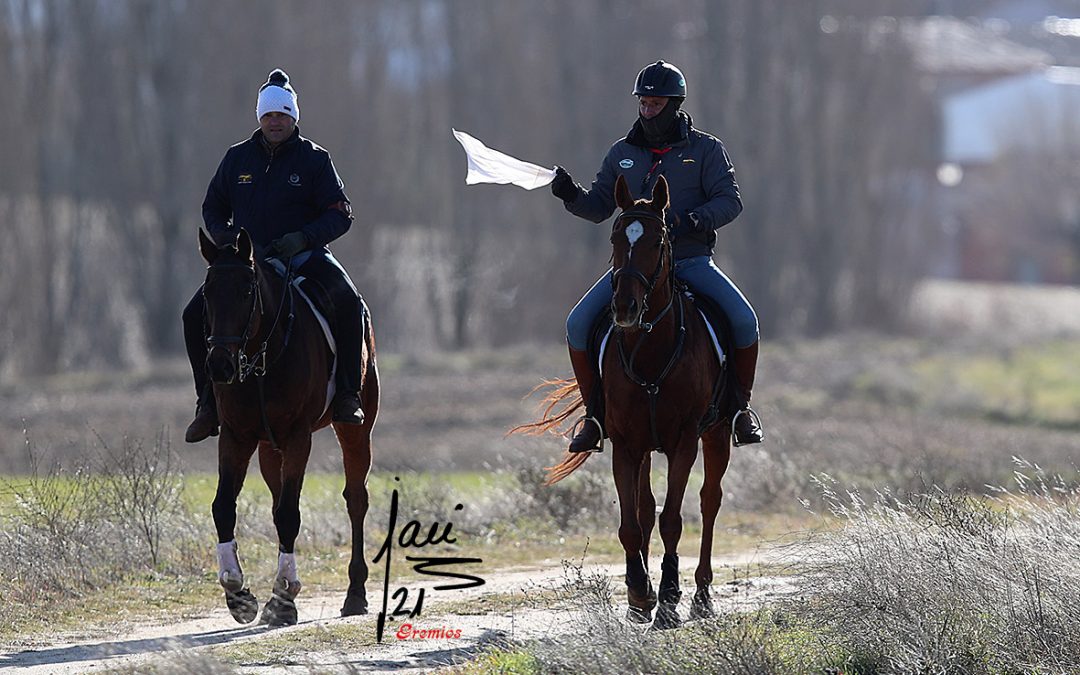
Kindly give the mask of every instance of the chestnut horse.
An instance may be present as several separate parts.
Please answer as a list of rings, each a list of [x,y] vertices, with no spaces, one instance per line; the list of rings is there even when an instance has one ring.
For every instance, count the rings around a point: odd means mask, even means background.
[[[200,251],[209,264],[203,289],[209,338],[208,366],[218,406],[221,430],[218,446],[219,478],[212,510],[218,536],[219,579],[232,615],[241,624],[254,620],[259,604],[244,583],[235,541],[236,505],[252,455],[258,449],[260,470],[273,498],[273,518],[279,538],[279,561],[271,598],[264,607],[261,622],[277,626],[297,623],[295,599],[300,588],[293,548],[300,529],[299,499],[313,432],[330,424],[331,414],[327,407],[332,354],[314,312],[285,279],[266,263],[254,260],[252,243],[246,231],[241,230],[235,246],[218,247],[200,230]],[[379,387],[373,331],[369,323],[364,335],[361,399],[365,417],[364,425],[333,424],[344,457],[345,481],[344,495],[352,527],[352,555],[349,567],[349,584],[341,615],[365,614],[367,610],[365,586],[368,572],[363,550],[365,517],[368,509],[367,475],[371,466],[371,432],[378,413]]]
[[[618,177],[615,190],[616,203],[622,210],[612,227],[614,297],[611,308],[615,325],[604,355],[602,386],[606,402],[604,424],[613,448],[613,471],[621,512],[619,535],[626,557],[626,578],[630,620],[647,624],[652,618],[652,610],[659,604],[654,627],[670,629],[681,622],[675,607],[681,598],[677,550],[682,531],[681,508],[688,479],[698,453],[698,440],[702,441],[704,460],[704,484],[701,490],[702,534],[691,617],[700,618],[715,615],[709,589],[713,579],[711,556],[714,524],[721,504],[721,481],[730,460],[730,420],[722,420],[703,430],[712,405],[725,375],[702,316],[675,285],[672,242],[663,216],[669,202],[668,184],[662,175],[655,184],[651,200],[634,201],[623,176]],[[656,517],[656,503],[650,483],[651,452],[662,452],[668,459],[667,492],[658,527],[664,546],[659,593],[654,592],[648,572],[649,544]],[[518,428],[536,431],[554,430],[581,406],[576,384],[570,379],[548,396],[545,420]],[[581,466],[592,453],[566,454],[562,462],[549,469],[548,484],[559,481]],[[572,403],[554,417],[550,412],[563,400]]]

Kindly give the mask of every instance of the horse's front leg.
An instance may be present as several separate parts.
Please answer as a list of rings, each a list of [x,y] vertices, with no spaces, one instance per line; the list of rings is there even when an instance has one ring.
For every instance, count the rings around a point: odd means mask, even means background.
[[[218,536],[217,555],[219,566],[219,581],[225,592],[226,604],[235,620],[241,623],[250,623],[258,612],[258,601],[245,586],[243,573],[239,562],[237,544],[235,540],[236,502],[243,485],[248,465],[255,448],[255,441],[240,441],[228,426],[222,426],[218,444],[219,464],[219,476],[216,494],[212,506],[212,512]]]
[[[638,623],[648,623],[651,619],[651,613],[656,604],[656,595],[652,587],[642,555],[644,543],[642,530],[638,518],[638,496],[642,459],[640,455],[628,450],[626,445],[613,439],[613,472],[620,505],[620,520],[619,537],[626,556],[626,578],[629,606],[628,619]]]
[[[271,598],[264,607],[260,622],[273,626],[295,625],[298,619],[295,599],[303,586],[298,577],[294,549],[295,541],[299,533],[301,520],[299,506],[303,478],[311,448],[311,434],[307,428],[301,429],[282,440],[280,455],[280,493],[275,495],[273,517],[279,540],[279,561]],[[268,452],[272,461],[277,460],[276,453]],[[263,468],[265,478],[268,469]]]
[[[661,629],[677,627],[681,622],[676,608],[681,598],[678,568],[679,564],[678,547],[682,532],[682,522],[681,509],[690,472],[696,459],[697,437],[692,433],[684,433],[682,442],[672,450],[669,456],[667,491],[663,510],[660,515],[660,533],[665,549],[661,567],[661,578],[658,595],[659,605],[655,627]]]
[[[641,550],[643,562],[647,573],[649,568],[649,553],[652,533],[656,522],[656,500],[652,490],[651,481],[651,452],[646,452],[642,459],[638,482],[638,499],[637,512],[638,522],[641,528],[643,545]]]
[[[729,462],[731,429],[726,423],[714,427],[703,436],[704,481],[701,491],[702,532],[699,562],[695,574],[696,590],[691,607],[691,618],[706,618],[715,616],[715,610],[712,604],[710,589],[713,579],[711,564],[714,525],[721,505],[723,493],[721,483]]]

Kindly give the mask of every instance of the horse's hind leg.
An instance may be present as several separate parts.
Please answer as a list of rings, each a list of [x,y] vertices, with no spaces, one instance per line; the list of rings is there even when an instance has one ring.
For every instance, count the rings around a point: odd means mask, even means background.
[[[239,562],[235,534],[237,498],[243,486],[250,459],[255,449],[255,442],[239,442],[228,427],[222,427],[218,445],[219,465],[219,476],[216,494],[212,506],[212,512],[218,536],[217,554],[219,565],[219,581],[225,592],[226,602],[231,614],[238,623],[249,623],[254,619],[258,610],[257,600],[245,586],[243,573]]]
[[[642,550],[644,545],[642,529],[638,521],[638,495],[643,462],[639,456],[627,451],[624,445],[613,440],[613,472],[620,505],[620,520],[619,537],[626,556],[626,581],[629,607],[628,619],[640,623],[648,623],[651,619],[651,613],[656,604],[656,595],[652,587],[642,556]]]
[[[670,451],[669,458],[667,489],[663,510],[660,515],[659,531],[664,545],[664,554],[661,567],[661,578],[658,595],[659,605],[655,627],[660,629],[677,627],[681,622],[676,608],[681,598],[678,565],[679,567],[678,546],[682,532],[682,520],[681,511],[687,483],[696,457],[697,437],[691,437]]]
[[[710,618],[715,615],[709,588],[713,580],[711,561],[714,527],[722,499],[721,481],[726,471],[730,457],[730,446],[731,430],[727,424],[721,424],[714,427],[703,436],[704,482],[701,490],[702,532],[699,562],[695,572],[696,590],[691,607],[691,618]]]
[[[365,340],[364,357],[367,365],[360,395],[365,416],[364,425],[333,425],[343,453],[343,459],[346,481],[343,496],[346,502],[352,530],[352,548],[349,569],[349,587],[341,611],[342,616],[367,614],[368,605],[365,588],[368,572],[364,551],[364,526],[369,504],[367,481],[372,462],[371,434],[378,415],[380,399],[380,381],[376,364],[374,334],[369,327]]]
[[[299,533],[301,520],[299,506],[304,474],[311,449],[311,435],[305,428],[285,439],[279,455],[267,445],[260,455],[260,463],[264,459],[268,460],[262,468],[264,476],[273,493],[275,484],[272,468],[276,465],[280,469],[277,484],[279,491],[274,496],[273,517],[279,540],[279,561],[271,598],[264,607],[260,622],[273,626],[294,625],[298,622],[295,600],[302,586],[297,574],[294,550],[295,541]]]
[[[372,460],[370,437],[374,416],[366,413],[364,425],[334,425],[334,429],[342,449],[346,481],[343,493],[352,527],[352,549],[349,567],[349,587],[341,612],[342,616],[367,614],[368,605],[365,588],[368,572],[364,551],[364,524],[369,505],[369,497],[366,483]]]

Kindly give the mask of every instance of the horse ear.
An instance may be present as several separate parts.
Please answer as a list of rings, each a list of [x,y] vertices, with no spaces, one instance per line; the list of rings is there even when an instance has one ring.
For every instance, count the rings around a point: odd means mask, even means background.
[[[250,262],[253,261],[252,250],[252,242],[249,235],[245,229],[241,229],[237,241],[237,250],[238,254],[241,258]]]
[[[206,234],[204,230],[200,227],[198,231],[199,248],[203,257],[209,264],[213,264],[217,257],[219,252],[218,248],[211,238]]]
[[[656,209],[661,211],[665,209],[669,206],[669,187],[665,177],[661,174],[653,188],[652,201],[652,206]]]
[[[615,197],[616,203],[621,209],[626,210],[633,207],[634,201],[629,189],[624,175],[620,174],[617,179],[615,187]]]

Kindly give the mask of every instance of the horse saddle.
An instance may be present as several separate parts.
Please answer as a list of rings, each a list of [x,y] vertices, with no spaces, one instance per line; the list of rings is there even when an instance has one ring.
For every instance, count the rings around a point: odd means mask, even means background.
[[[336,392],[335,379],[337,360],[337,348],[331,325],[336,313],[335,307],[330,295],[323,285],[314,279],[294,273],[290,284],[297,294],[305,301],[312,311],[322,331],[331,353],[326,402],[328,408]],[[360,297],[361,336],[366,337],[370,328],[370,314],[364,298]],[[277,258],[268,258],[267,263],[280,277],[286,278],[286,266]]]
[[[724,419],[729,419],[744,406],[745,402],[741,400],[733,369],[728,367],[727,354],[732,352],[734,347],[731,341],[732,332],[728,318],[722,308],[705,295],[696,295],[680,283],[680,292],[702,316],[721,367],[721,373],[705,416],[699,426],[699,434]],[[590,361],[595,367],[596,374],[602,378],[604,356],[615,327],[610,310],[605,308],[594,323],[588,345]],[[597,387],[594,404],[602,407],[602,388]],[[595,408],[602,416],[602,408]]]

